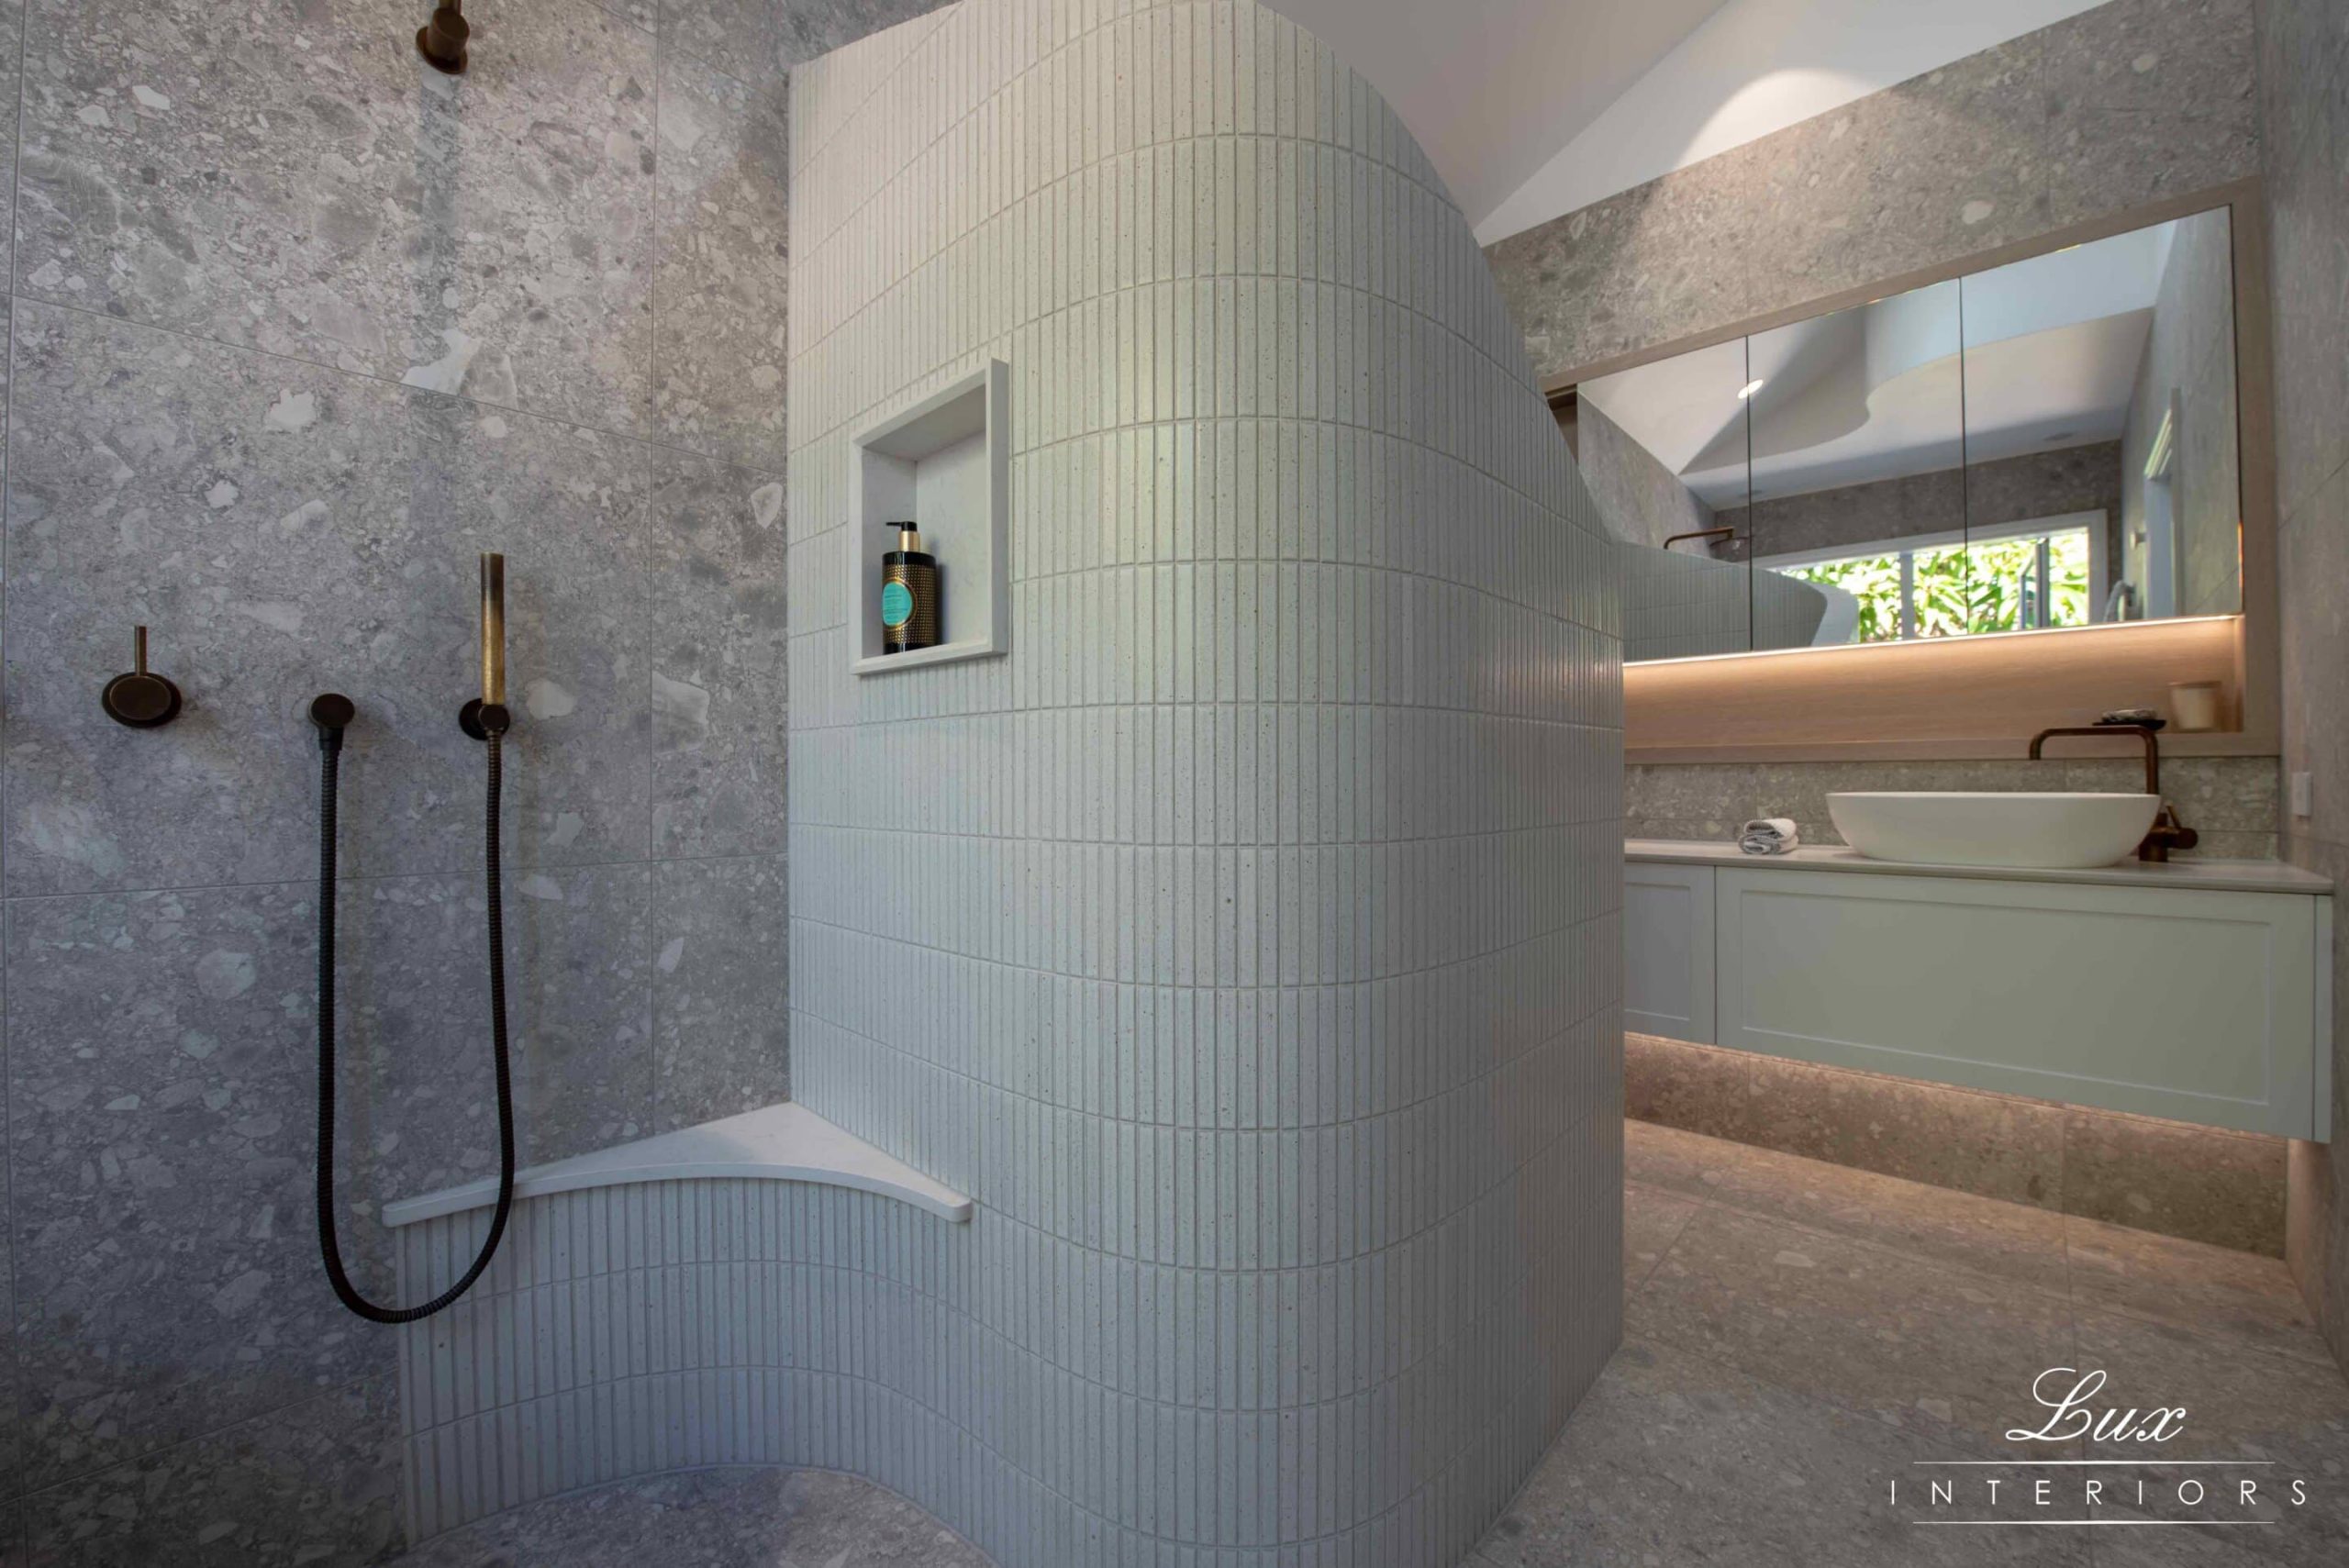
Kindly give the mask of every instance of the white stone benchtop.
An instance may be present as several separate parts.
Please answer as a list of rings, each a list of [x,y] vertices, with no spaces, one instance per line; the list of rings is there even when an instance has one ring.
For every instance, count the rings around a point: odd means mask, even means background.
[[[686,1179],[722,1178],[796,1181],[852,1188],[898,1199],[958,1224],[969,1221],[973,1201],[801,1106],[789,1102],[517,1172],[516,1200],[601,1186]],[[495,1176],[386,1205],[382,1214],[385,1224],[397,1228],[495,1204],[499,1182]]]
[[[1628,862],[1720,865],[1988,880],[2330,895],[2333,886],[2329,879],[2279,862],[2217,859],[2146,862],[2131,860],[2098,868],[2059,869],[1913,863],[1867,858],[1844,846],[1806,847],[1777,856],[1747,855],[1734,842],[1627,839],[1624,851]]]

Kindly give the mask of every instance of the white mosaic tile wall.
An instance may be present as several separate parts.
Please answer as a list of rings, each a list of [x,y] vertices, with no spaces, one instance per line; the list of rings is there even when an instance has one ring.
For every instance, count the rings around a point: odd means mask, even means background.
[[[973,0],[806,66],[794,78],[790,847],[794,1090],[811,1106],[977,1199],[943,1311],[981,1324],[992,1385],[1018,1418],[983,1418],[966,1476],[892,1480],[1007,1563],[1186,1562],[1451,1564],[1499,1509],[1614,1347],[1620,1325],[1620,570],[1468,230],[1391,111],[1312,38],[1255,5]],[[1014,631],[1008,658],[857,679],[841,585],[850,435],[994,357],[1012,367]]]

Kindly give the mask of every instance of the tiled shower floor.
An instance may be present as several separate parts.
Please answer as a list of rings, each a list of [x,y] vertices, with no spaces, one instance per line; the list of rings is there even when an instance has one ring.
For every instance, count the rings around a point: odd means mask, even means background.
[[[658,1477],[562,1496],[483,1520],[434,1540],[395,1561],[391,1568],[989,1568],[989,1559],[909,1501],[859,1478],[826,1472],[727,1467]]]
[[[2280,1262],[1635,1123],[1627,1128],[1624,1346],[1513,1506],[1464,1568],[1908,1565],[2234,1565],[2349,1562],[2349,1391]],[[399,1561],[399,1568],[981,1568],[988,1560],[905,1499],[843,1475],[737,1470],[697,1473],[557,1499],[444,1536]],[[2000,1435],[2046,1414],[2030,1402],[2032,1379],[2051,1366],[2105,1369],[2110,1380],[2099,1405],[2188,1407],[2178,1437],[2154,1449],[2032,1445],[2032,1457],[2261,1460],[2260,1466],[2192,1472],[2098,1464],[2027,1472],[1981,1464],[2021,1451]],[[1940,1518],[2076,1518],[2081,1477],[2150,1485],[2146,1511],[2103,1508],[2104,1527],[1920,1526],[1922,1475],[1959,1476],[1977,1499],[1986,1476],[2005,1477],[1999,1505],[1939,1510]],[[2226,1527],[2158,1527],[2160,1490],[2186,1473],[2264,1480],[2263,1500],[2302,1479],[2307,1504],[2226,1509]],[[2053,1477],[2052,1506],[2033,1507],[2022,1476]]]

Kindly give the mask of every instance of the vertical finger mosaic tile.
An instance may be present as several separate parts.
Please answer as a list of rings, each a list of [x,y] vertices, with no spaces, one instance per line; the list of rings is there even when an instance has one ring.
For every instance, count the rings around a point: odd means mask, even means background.
[[[1254,4],[974,0],[800,67],[792,93],[790,944],[794,1095],[976,1201],[967,1231],[891,1214],[825,1232],[874,1262],[857,1324],[874,1367],[816,1433],[785,1432],[833,1463],[870,1451],[896,1485],[1005,1562],[1452,1563],[1497,1512],[1612,1349],[1620,1329],[1620,662],[1616,563],[1475,244],[1417,146],[1374,92],[1306,33]],[[1012,636],[1009,656],[858,678],[843,574],[851,437],[994,358],[1011,367]],[[827,1387],[849,1350],[758,1366],[784,1386]]]

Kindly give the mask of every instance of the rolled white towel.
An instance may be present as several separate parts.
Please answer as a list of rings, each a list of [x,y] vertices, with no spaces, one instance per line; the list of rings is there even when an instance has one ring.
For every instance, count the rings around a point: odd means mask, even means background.
[[[1764,856],[1787,853],[1799,847],[1798,830],[1794,819],[1776,817],[1750,819],[1740,831],[1739,841],[1742,852],[1751,855]]]

